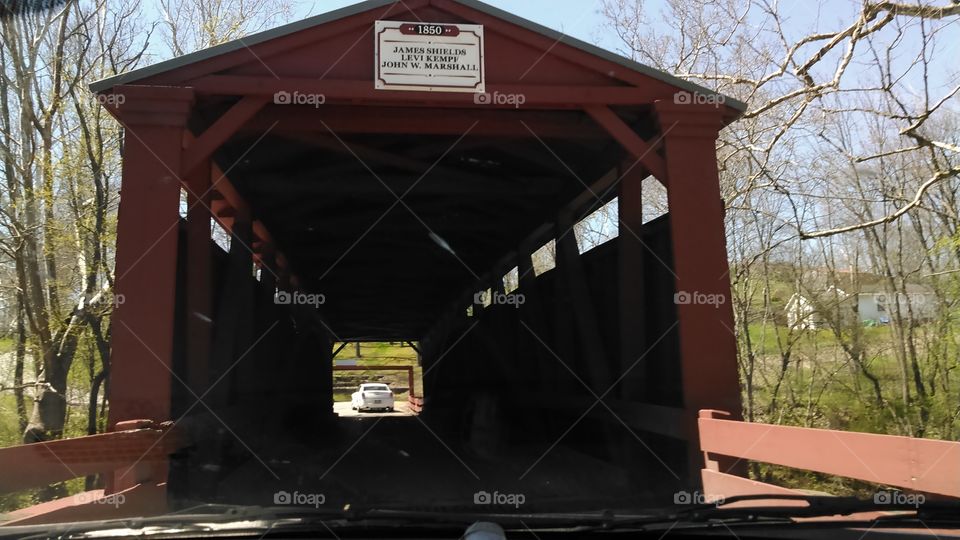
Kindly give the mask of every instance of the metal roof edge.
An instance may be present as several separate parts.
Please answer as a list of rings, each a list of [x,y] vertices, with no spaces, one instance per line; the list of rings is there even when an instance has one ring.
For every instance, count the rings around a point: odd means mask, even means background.
[[[123,73],[95,81],[89,84],[89,89],[95,93],[104,91],[118,85],[130,83],[184,66],[238,50],[273,39],[289,35],[299,31],[359,14],[377,8],[395,4],[397,0],[365,0],[365,1],[332,11],[299,20],[241,38],[203,49]]]

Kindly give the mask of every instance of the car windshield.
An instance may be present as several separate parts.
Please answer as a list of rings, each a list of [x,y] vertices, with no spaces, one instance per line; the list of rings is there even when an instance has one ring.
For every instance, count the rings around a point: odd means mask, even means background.
[[[647,518],[712,521],[716,510],[753,509],[758,522],[786,507],[871,518],[923,518],[960,500],[960,81],[958,0],[770,2],[766,0],[335,0],[24,0],[0,5],[0,528],[50,523],[218,513],[227,520],[261,523],[301,512],[352,525],[379,515],[424,524],[439,516],[541,527]]]

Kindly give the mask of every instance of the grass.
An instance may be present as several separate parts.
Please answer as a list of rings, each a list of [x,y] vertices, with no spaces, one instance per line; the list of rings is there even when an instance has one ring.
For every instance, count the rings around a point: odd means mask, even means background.
[[[398,366],[413,366],[415,391],[417,395],[422,395],[422,369],[417,363],[417,353],[409,346],[395,342],[372,342],[360,344],[360,357],[356,356],[356,344],[349,344],[336,356],[335,360],[354,360],[359,367],[383,365]],[[352,370],[348,371],[334,371],[334,401],[350,401],[350,395],[362,382],[382,382],[396,388],[405,388],[407,384],[407,373],[402,371],[362,370]],[[397,399],[406,399],[407,391],[397,392]]]

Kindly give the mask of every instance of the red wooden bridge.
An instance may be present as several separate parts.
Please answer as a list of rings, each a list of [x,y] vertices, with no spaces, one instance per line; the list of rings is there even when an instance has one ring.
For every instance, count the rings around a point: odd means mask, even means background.
[[[331,414],[333,343],[351,341],[418,341],[424,376],[421,415],[403,420],[426,441],[444,443],[429,461],[458,459],[474,477],[505,448],[522,448],[520,463],[497,461],[498,470],[517,470],[517,483],[565,478],[588,463],[599,479],[616,478],[621,492],[664,503],[681,488],[726,494],[783,491],[744,479],[745,459],[774,463],[945,496],[960,497],[960,443],[742,423],[734,328],[715,144],[719,131],[739,117],[744,104],[471,0],[373,0],[94,83],[125,132],[116,260],[116,292],[126,298],[113,315],[108,434],[0,449],[0,491],[15,491],[99,472],[105,489],[20,510],[10,524],[160,513],[190,500],[224,501],[265,480],[284,486],[279,464],[339,445],[352,449],[353,433]],[[375,84],[376,21],[426,21],[439,27],[482,26],[482,93],[384,89]],[[572,228],[578,221],[616,197],[619,211],[617,239],[580,254]],[[644,219],[642,181],[650,176],[667,188],[670,213],[655,220]],[[534,269],[532,253],[554,240],[557,267],[541,273]],[[523,297],[523,303],[476,304],[478,290]],[[230,235],[228,251],[212,242],[211,221]],[[520,288],[507,292],[502,277],[516,267]],[[333,458],[320,466],[321,480],[338,465]],[[585,477],[571,488],[595,489]],[[103,504],[121,493],[128,504]]]

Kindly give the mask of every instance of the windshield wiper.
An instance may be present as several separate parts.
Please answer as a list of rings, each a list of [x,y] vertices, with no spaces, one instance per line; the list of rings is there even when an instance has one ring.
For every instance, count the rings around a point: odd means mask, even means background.
[[[236,533],[242,530],[263,533],[297,530],[313,530],[322,533],[354,528],[371,530],[410,529],[461,530],[478,521],[494,522],[509,530],[572,532],[656,528],[679,523],[686,527],[711,526],[718,524],[763,523],[772,525],[793,523],[796,518],[843,516],[868,512],[892,512],[889,516],[863,520],[890,523],[920,520],[950,525],[960,524],[960,513],[956,502],[928,501],[921,505],[892,503],[884,504],[859,498],[796,494],[792,495],[747,495],[726,498],[721,506],[706,504],[624,512],[603,511],[576,513],[489,513],[411,510],[383,508],[351,508],[335,509],[294,506],[257,506],[204,504],[156,517],[62,524],[63,531],[56,525],[42,527],[43,537],[58,531],[67,537],[82,538],[88,533],[125,529],[132,534],[187,534],[199,531],[229,530]],[[806,506],[781,506],[763,505],[763,501],[802,501]],[[737,508],[728,507],[733,503],[755,501],[762,504]],[[30,527],[25,527],[15,536],[27,538]]]
[[[383,530],[446,530],[461,533],[470,525],[479,521],[495,522],[507,528],[521,529],[545,527],[563,529],[585,526],[599,526],[613,519],[613,514],[607,513],[510,514],[411,510],[381,508],[359,509],[333,509],[298,506],[256,506],[217,504],[202,504],[159,516],[58,524],[39,526],[12,527],[0,530],[0,537],[31,538],[30,534],[35,532],[37,538],[46,538],[57,533],[64,538],[85,538],[92,534],[98,536],[138,536],[163,535],[167,537],[205,532],[224,531],[233,533],[248,532],[266,535],[273,532],[287,532],[299,530],[315,531],[336,537],[335,531],[348,529]],[[630,515],[634,520],[642,516]]]
[[[870,512],[908,512],[933,516],[942,514],[956,517],[960,508],[960,503],[947,501],[927,501],[923,503],[888,501],[880,502],[870,499],[824,495],[785,494],[773,495],[745,495],[725,498],[722,505],[712,504],[695,505],[681,511],[680,514],[692,518],[708,519],[719,516],[760,515],[775,517],[820,517],[836,515],[847,515]],[[806,503],[806,506],[759,505],[755,506],[729,507],[732,503],[749,501],[797,501]]]
[[[960,524],[960,503],[948,501],[927,501],[922,504],[891,502],[880,503],[869,499],[823,495],[783,494],[745,495],[725,498],[722,504],[701,504],[669,509],[654,517],[633,518],[618,516],[602,525],[603,529],[618,529],[673,522],[693,524],[705,524],[713,522],[791,522],[795,519],[819,517],[848,516],[865,513],[890,512],[885,516],[864,518],[864,521],[897,522],[915,520],[943,523]],[[799,501],[807,504],[802,506],[763,505],[763,501]],[[737,507],[729,507],[734,503],[755,501],[762,504]]]

